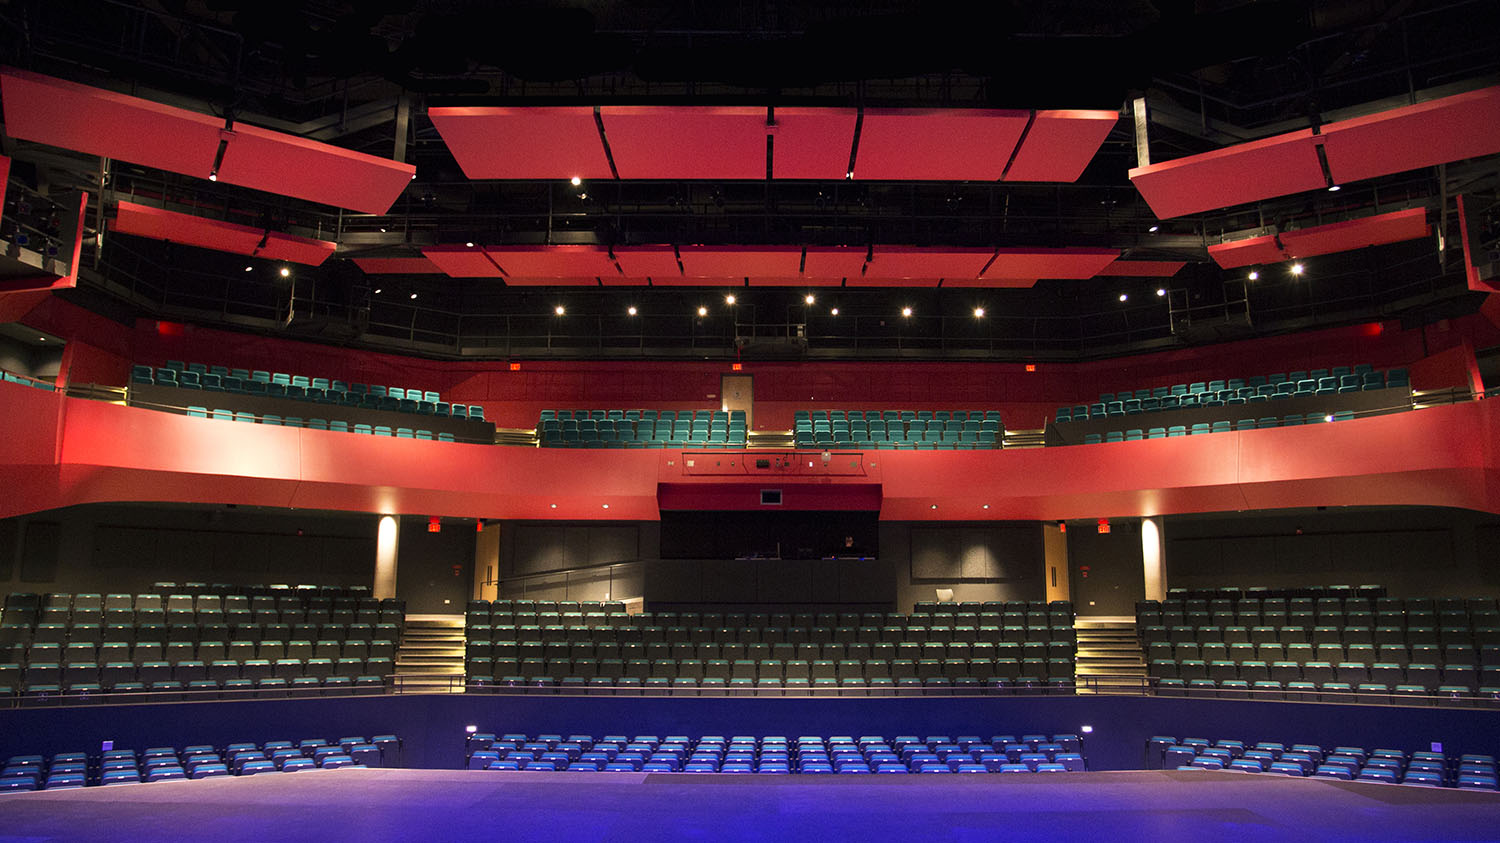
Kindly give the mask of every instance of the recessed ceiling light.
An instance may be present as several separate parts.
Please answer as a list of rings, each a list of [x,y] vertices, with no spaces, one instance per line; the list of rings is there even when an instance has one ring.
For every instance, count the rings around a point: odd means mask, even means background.
[[[912,307],[903,307],[901,314],[904,317],[911,317],[913,313]]]
[[[938,505],[934,503],[930,505],[930,509],[934,510],[938,509]]]
[[[555,509],[557,508],[557,504],[553,503],[549,505],[551,509]]]
[[[1329,192],[1337,192],[1341,190],[1341,186],[1336,184],[1335,185],[1331,185],[1328,189]]]
[[[812,294],[807,294],[804,299],[805,305],[813,305],[816,300],[815,296]]]
[[[414,300],[418,298],[418,294],[414,292],[410,294],[410,299]]]
[[[606,504],[602,504],[602,508],[607,509],[611,508],[609,504],[605,503]]]
[[[468,241],[464,244],[469,248],[473,248],[475,244],[475,243],[471,241]]]
[[[708,311],[706,307],[700,306],[697,311],[698,316],[702,317],[707,315]]]
[[[835,316],[839,315],[839,308],[835,307],[830,310],[831,315]]]
[[[627,314],[631,316],[637,315],[638,311],[635,306],[631,306],[627,308]]]
[[[977,318],[982,318],[985,314],[985,309],[982,307],[976,307],[973,311],[973,315]]]
[[[373,292],[376,296],[382,293],[382,288],[375,288]]]
[[[286,267],[282,267],[280,270],[281,277],[288,277],[291,273],[290,269]]]
[[[247,265],[243,268],[245,272],[249,272],[253,271],[253,266],[251,265]]]
[[[565,313],[565,307],[562,305],[557,305],[554,310],[555,314],[558,316],[563,316]]]
[[[726,305],[735,305],[737,301],[736,297],[732,294],[730,294],[725,296],[725,301]]]
[[[990,505],[988,504],[984,504],[983,506],[982,504],[982,509],[986,510],[990,509]]]
[[[1299,262],[1293,264],[1290,271],[1295,276],[1300,276],[1304,271],[1304,265]]]
[[[581,185],[581,177],[574,175],[570,180],[571,185],[576,187]]]

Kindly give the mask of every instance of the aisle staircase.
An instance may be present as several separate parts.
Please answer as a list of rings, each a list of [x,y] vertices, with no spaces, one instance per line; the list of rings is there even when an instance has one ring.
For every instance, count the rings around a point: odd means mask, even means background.
[[[465,638],[464,616],[460,614],[408,614],[395,662],[396,687],[403,693],[440,693],[463,692],[462,676],[464,672]]]
[[[1023,430],[1004,429],[1002,443],[1003,449],[1028,449],[1041,448],[1045,446],[1045,429]]]
[[[1135,694],[1142,693],[1147,673],[1144,653],[1138,641],[1134,617],[1125,616],[1076,617],[1075,626],[1077,638],[1076,669],[1079,693],[1112,693]]]

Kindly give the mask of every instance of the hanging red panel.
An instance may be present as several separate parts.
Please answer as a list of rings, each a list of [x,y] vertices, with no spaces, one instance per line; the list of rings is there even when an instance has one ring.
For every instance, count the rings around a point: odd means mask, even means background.
[[[1284,260],[1289,257],[1273,235],[1261,236],[1211,245],[1207,248],[1210,257],[1223,268],[1228,269],[1272,263]]]
[[[1034,278],[995,278],[986,277],[977,279],[944,279],[942,285],[945,288],[1023,289],[1033,287],[1038,279]]]
[[[204,248],[246,255],[252,255],[265,235],[263,230],[241,225],[146,206],[120,200],[112,229],[115,233],[128,234]]]
[[[869,250],[865,247],[846,247],[842,246],[828,247],[809,246],[805,251],[803,275],[807,278],[830,279],[856,278],[860,276]]]
[[[1500,85],[1347,120],[1335,122],[1322,127],[1323,143],[1330,173],[1336,182],[1343,183],[1465,159],[1500,153]]]
[[[218,173],[219,181],[372,214],[385,214],[410,182],[415,172],[414,165],[377,157],[306,139],[249,125],[236,124]]]
[[[1420,238],[1429,234],[1425,208],[1413,208],[1406,210],[1281,233],[1281,241],[1290,257],[1305,257],[1332,253]]]
[[[1004,176],[1005,181],[1033,181],[1074,182],[1080,177],[1118,120],[1118,112],[1098,110],[1043,110],[1037,112]]]
[[[551,246],[514,246],[486,247],[485,252],[510,278],[593,278],[606,275],[616,276],[620,273],[607,247],[591,245],[555,245]]]
[[[845,282],[845,286],[850,287],[901,288],[936,288],[943,279],[936,276],[912,276],[914,277],[893,278],[850,277]]]
[[[998,250],[993,261],[980,276],[985,279],[1026,279],[1049,278],[1079,279],[1093,277],[1120,255],[1118,249],[1079,247],[1060,248],[1003,248]]]
[[[863,275],[863,282],[886,280],[953,278],[974,280],[996,252],[991,248],[932,248],[877,245]]]
[[[1132,260],[1117,259],[1106,266],[1098,275],[1110,277],[1169,277],[1174,275],[1186,265],[1186,261]]]
[[[773,177],[780,179],[832,180],[846,178],[851,153],[858,110],[829,108],[779,108],[773,112],[776,124],[773,130]]]
[[[603,106],[600,111],[608,144],[621,179],[764,179],[766,175],[766,109],[758,107]]]
[[[855,165],[855,178],[862,180],[961,180],[992,181],[1000,179],[1030,117],[1026,111],[969,109],[865,109],[862,121]]]
[[[599,286],[601,281],[596,277],[543,277],[507,276],[505,280],[508,286],[516,287],[529,286],[556,286],[579,287]]]
[[[356,258],[352,261],[366,274],[442,274],[442,270],[425,257],[398,257],[396,258]]]
[[[6,134],[14,137],[206,179],[213,167],[224,119],[21,70],[7,69],[0,73],[0,93],[3,97]]]
[[[473,179],[570,179],[575,176],[586,179],[613,178],[591,106],[565,107],[434,107],[428,109],[428,115],[467,177]]]
[[[502,271],[485,253],[482,249],[460,246],[437,246],[423,249],[423,255],[427,258],[443,272],[451,277],[463,278],[470,277],[502,277]]]
[[[327,258],[334,254],[337,244],[333,242],[318,240],[273,232],[267,232],[264,244],[254,251],[254,257],[268,259],[289,261],[314,266],[322,264]]]
[[[1326,183],[1318,158],[1311,130],[1299,131],[1130,170],[1130,179],[1158,217],[1163,219],[1257,201],[1325,187]]]
[[[800,272],[802,253],[801,246],[699,246],[687,245],[678,248],[684,275],[693,278],[796,278]]]
[[[624,276],[628,278],[644,279],[648,278],[673,278],[682,276],[674,247],[667,245],[650,246],[620,247],[615,250],[616,259]]]

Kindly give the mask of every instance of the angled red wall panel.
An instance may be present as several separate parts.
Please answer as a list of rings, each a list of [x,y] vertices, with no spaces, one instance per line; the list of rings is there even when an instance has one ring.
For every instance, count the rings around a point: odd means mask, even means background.
[[[428,109],[428,115],[466,176],[471,179],[603,179],[613,178],[591,106],[566,106],[562,107],[433,107]]]

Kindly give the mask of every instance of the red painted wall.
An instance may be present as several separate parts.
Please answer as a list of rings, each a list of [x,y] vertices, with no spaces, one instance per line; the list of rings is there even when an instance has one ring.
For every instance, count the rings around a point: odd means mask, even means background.
[[[126,501],[233,503],[297,508],[515,519],[648,520],[657,518],[665,484],[672,505],[719,506],[779,481],[748,480],[743,474],[703,477],[677,451],[532,449],[405,440],[197,419],[60,395],[0,382],[0,439],[8,444],[0,458],[1,518],[87,502]],[[1314,506],[1444,506],[1500,513],[1500,401],[1487,400],[1332,424],[1087,446],[966,452],[869,451],[860,474],[832,465],[798,477],[796,485],[819,489],[814,509],[836,499],[852,502],[879,489],[881,518],[888,520],[1050,520]]]

